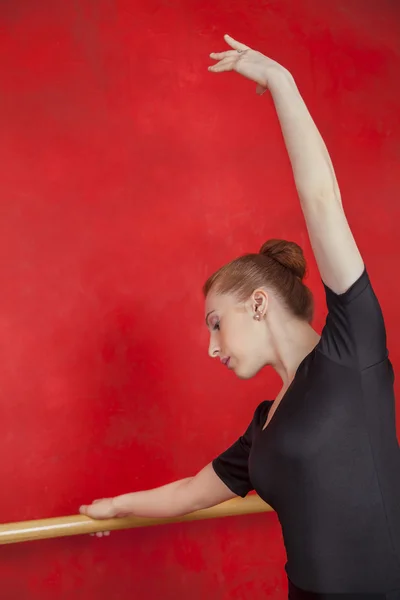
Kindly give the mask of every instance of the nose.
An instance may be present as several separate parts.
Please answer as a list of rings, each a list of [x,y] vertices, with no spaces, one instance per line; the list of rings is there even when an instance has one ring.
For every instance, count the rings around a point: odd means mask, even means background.
[[[211,334],[210,339],[208,353],[211,358],[213,358],[217,357],[220,353],[220,349],[217,343],[217,341]]]

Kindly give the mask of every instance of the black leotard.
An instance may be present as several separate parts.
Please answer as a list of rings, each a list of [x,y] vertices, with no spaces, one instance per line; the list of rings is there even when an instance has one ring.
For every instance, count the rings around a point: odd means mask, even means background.
[[[266,400],[259,405],[247,430],[234,444],[212,461],[215,472],[234,493],[243,497],[253,488],[276,511],[282,527],[287,557],[286,569],[289,580],[301,590],[323,594],[394,593],[393,597],[400,597],[400,450],[396,435],[393,368],[388,358],[384,320],[366,270],[344,294],[337,295],[325,285],[328,310],[328,316],[318,345],[301,363],[291,384],[266,429],[262,430],[272,403]]]

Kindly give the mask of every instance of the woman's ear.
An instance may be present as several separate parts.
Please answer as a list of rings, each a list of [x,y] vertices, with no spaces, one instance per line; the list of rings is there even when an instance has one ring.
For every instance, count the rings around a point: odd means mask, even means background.
[[[265,317],[267,311],[268,305],[268,294],[262,289],[258,289],[253,292],[251,300],[253,316],[256,320],[260,320]]]

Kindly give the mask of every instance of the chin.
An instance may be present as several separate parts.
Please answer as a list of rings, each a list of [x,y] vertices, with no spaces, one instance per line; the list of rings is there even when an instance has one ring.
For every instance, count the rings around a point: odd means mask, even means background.
[[[236,373],[237,377],[242,380],[248,380],[252,378],[253,376],[254,375],[242,374]]]
[[[253,378],[259,371],[260,369],[255,370],[247,369],[240,369],[240,368],[234,370],[235,374],[239,379],[246,380]]]

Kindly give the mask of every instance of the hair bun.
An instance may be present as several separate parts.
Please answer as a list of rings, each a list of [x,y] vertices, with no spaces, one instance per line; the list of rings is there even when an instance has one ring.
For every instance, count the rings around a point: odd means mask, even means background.
[[[273,259],[292,272],[296,276],[303,280],[307,270],[306,261],[303,252],[300,246],[294,242],[276,239],[270,239],[262,245],[259,253],[269,257]]]

